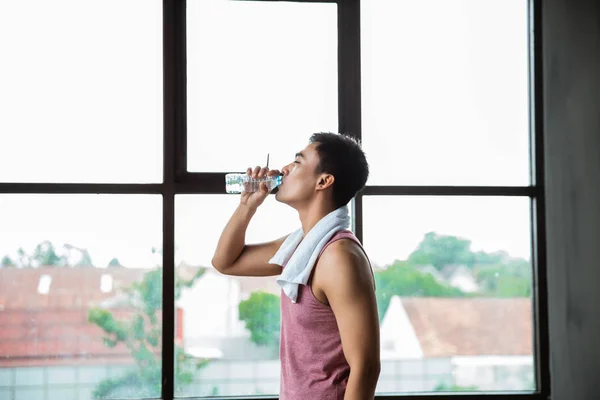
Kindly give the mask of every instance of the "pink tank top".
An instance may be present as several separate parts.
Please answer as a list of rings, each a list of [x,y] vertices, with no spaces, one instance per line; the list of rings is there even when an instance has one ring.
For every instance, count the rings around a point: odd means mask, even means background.
[[[280,390],[280,400],[343,400],[350,372],[350,368],[343,354],[341,339],[335,317],[332,310],[329,306],[322,303],[315,297],[310,286],[312,278],[312,271],[307,285],[299,285],[297,300],[295,304],[281,291],[281,323],[280,346],[281,373]],[[362,246],[352,232],[345,230],[336,233],[321,250],[319,257],[328,245],[340,239],[350,239]],[[319,262],[317,258],[313,272]]]

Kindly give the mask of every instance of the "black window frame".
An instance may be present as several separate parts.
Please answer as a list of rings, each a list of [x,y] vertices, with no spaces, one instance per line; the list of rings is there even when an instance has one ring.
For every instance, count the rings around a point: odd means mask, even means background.
[[[162,400],[174,399],[175,277],[175,196],[182,194],[224,194],[224,173],[187,172],[186,47],[186,0],[163,0],[163,169],[163,182],[147,184],[125,183],[0,183],[0,194],[161,194],[163,199],[163,281]],[[529,7],[529,68],[530,156],[531,184],[527,186],[367,186],[354,200],[353,208],[356,236],[363,240],[363,197],[371,195],[410,196],[418,195],[441,196],[510,196],[529,197],[531,201],[533,288],[533,330],[536,390],[529,392],[423,393],[412,393],[377,395],[376,399],[438,400],[442,398],[461,400],[514,400],[518,399],[545,400],[550,399],[550,373],[548,319],[543,131],[542,18],[542,0],[527,0]],[[361,140],[361,74],[360,41],[360,0],[290,0],[299,3],[337,3],[338,42],[338,131],[351,133]],[[277,396],[240,396],[235,399],[277,399]],[[276,0],[254,0],[259,1],[280,1]]]

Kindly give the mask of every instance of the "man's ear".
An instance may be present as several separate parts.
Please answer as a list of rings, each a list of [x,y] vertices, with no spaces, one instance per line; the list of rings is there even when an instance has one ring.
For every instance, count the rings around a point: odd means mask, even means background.
[[[322,174],[319,178],[317,185],[317,190],[320,190],[325,189],[332,186],[335,180],[334,176],[330,174]]]

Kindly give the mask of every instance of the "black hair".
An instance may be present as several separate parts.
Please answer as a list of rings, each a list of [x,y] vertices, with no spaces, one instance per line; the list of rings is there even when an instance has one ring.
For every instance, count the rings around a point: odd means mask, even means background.
[[[333,197],[333,201],[336,208],[346,205],[366,184],[369,173],[369,166],[359,141],[350,135],[327,132],[319,132],[312,135],[309,142],[316,144],[316,150],[319,157],[319,163],[316,173],[327,173],[333,175],[335,179],[332,189]]]

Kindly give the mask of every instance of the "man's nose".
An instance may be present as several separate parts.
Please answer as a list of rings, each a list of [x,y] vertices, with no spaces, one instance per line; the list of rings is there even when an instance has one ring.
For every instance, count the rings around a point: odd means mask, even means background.
[[[287,166],[284,166],[281,170],[284,176],[288,175],[289,173],[289,165],[285,165]]]

